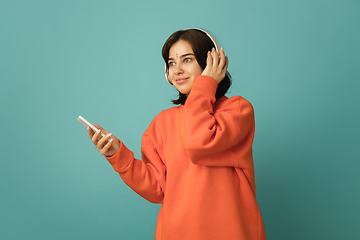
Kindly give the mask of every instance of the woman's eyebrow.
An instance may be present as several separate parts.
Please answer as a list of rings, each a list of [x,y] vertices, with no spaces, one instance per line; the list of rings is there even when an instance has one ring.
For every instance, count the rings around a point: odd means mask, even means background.
[[[194,56],[194,53],[187,53],[182,55],[181,54],[180,58],[183,58],[191,55]],[[173,58],[169,58],[168,60],[175,60]]]

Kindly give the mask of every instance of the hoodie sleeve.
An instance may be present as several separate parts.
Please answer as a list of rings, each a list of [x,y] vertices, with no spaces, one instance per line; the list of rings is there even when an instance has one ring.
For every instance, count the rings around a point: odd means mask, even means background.
[[[228,99],[222,103],[214,110],[214,104],[216,100],[215,95],[218,84],[215,80],[209,77],[201,75],[195,79],[193,86],[184,106],[184,113],[182,135],[182,142],[191,161],[195,164],[213,166],[252,167],[252,144],[255,128],[253,107],[248,101],[239,96]]]
[[[152,146],[150,138],[145,133],[143,137],[141,153],[142,153],[142,161],[134,158],[133,152],[128,149],[122,142],[119,151],[114,155],[110,157],[106,157],[107,159],[114,169],[128,186],[141,196],[151,202],[156,203],[162,203],[164,195],[165,181],[165,166],[160,157],[155,147]]]

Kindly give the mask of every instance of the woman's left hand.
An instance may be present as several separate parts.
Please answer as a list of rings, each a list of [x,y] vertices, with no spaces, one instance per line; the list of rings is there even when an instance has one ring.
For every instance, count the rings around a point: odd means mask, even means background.
[[[202,73],[202,75],[208,76],[214,79],[220,84],[221,80],[225,77],[227,71],[228,63],[228,58],[225,54],[223,49],[221,48],[218,53],[214,48],[211,52],[209,51],[207,55],[207,65]]]

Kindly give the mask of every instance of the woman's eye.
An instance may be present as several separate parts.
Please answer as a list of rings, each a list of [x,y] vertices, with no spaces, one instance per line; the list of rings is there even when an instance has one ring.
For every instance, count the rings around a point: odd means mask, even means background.
[[[174,66],[176,64],[173,62],[169,62],[168,65],[169,63],[169,67]]]
[[[193,59],[189,58],[186,58],[185,57],[184,62],[189,62]]]

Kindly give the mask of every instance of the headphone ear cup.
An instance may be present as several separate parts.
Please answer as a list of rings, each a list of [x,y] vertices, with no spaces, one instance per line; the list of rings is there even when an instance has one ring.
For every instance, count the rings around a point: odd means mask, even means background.
[[[167,73],[165,73],[165,77],[169,84],[173,85],[172,82],[171,82],[169,77]]]
[[[170,80],[169,76],[169,72],[167,68],[166,63],[165,64],[165,77],[169,84],[173,85],[171,81]]]

